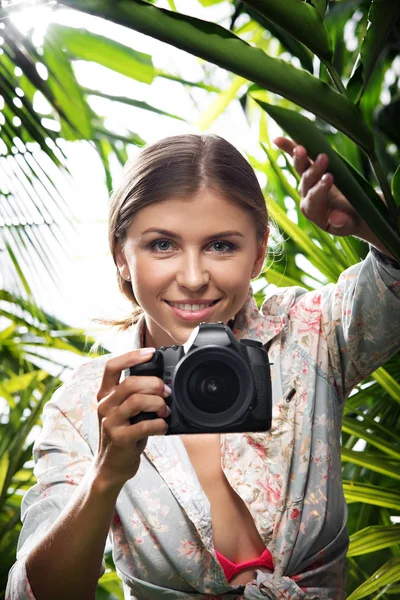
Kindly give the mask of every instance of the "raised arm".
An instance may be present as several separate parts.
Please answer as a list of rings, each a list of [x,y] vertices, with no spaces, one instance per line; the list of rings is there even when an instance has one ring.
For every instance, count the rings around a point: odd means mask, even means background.
[[[325,154],[320,154],[315,162],[310,161],[305,148],[284,137],[278,137],[273,141],[279,148],[292,156],[295,168],[302,177],[299,188],[299,192],[302,198],[301,209],[305,216],[323,230],[338,236],[355,236],[371,244],[390,257],[394,258],[384,245],[358,215],[350,203],[334,184],[333,175],[327,171],[329,164],[329,160]]]
[[[339,236],[356,236],[372,245],[370,253],[365,260],[343,272],[336,285],[327,285],[322,292],[314,294],[320,298],[324,331],[328,344],[328,350],[336,386],[341,398],[346,399],[353,387],[387,361],[400,347],[400,265],[360,217],[348,201],[334,184],[332,175],[327,172],[329,160],[325,154],[320,154],[315,162],[310,161],[305,148],[286,138],[280,137],[273,141],[278,147],[292,156],[295,168],[301,175],[299,190],[301,197],[301,209],[304,215],[324,231]],[[299,307],[309,300],[300,298]]]

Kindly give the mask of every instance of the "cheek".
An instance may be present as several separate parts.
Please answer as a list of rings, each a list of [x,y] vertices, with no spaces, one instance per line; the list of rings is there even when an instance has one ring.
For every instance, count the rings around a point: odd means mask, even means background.
[[[250,283],[249,272],[250,270],[248,264],[242,261],[228,264],[221,264],[218,269],[215,270],[214,275],[215,281],[219,282],[221,286],[228,290],[239,290],[242,288],[247,290]]]
[[[164,287],[174,274],[173,270],[166,263],[166,261],[152,261],[145,257],[138,256],[133,265],[131,262],[132,283],[139,296],[151,293],[155,293]]]

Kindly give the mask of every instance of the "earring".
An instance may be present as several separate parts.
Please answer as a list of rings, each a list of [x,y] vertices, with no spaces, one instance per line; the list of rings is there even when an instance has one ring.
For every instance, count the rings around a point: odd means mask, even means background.
[[[125,280],[128,281],[132,280],[131,279],[131,277],[129,273],[125,276]]]

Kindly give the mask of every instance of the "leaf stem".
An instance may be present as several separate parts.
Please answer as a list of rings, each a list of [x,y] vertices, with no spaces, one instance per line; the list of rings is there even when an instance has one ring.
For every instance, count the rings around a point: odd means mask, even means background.
[[[392,196],[390,187],[381,165],[375,152],[373,152],[369,157],[373,169],[382,191],[388,210],[393,222],[392,224],[395,230],[395,231],[399,233],[399,227],[397,215],[397,210],[395,202]]]
[[[323,61],[328,72],[331,78],[337,89],[340,93],[346,97],[348,96],[347,91],[336,68],[333,64],[328,61]]]

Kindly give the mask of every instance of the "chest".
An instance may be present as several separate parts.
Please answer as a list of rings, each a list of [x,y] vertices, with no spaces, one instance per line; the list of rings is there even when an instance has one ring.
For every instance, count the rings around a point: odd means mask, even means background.
[[[259,556],[265,548],[251,515],[245,504],[238,494],[233,490],[226,477],[221,466],[221,443],[219,434],[198,434],[194,435],[183,435],[181,438],[201,486],[210,503],[212,522],[213,538],[215,549],[234,562],[242,562]]]

